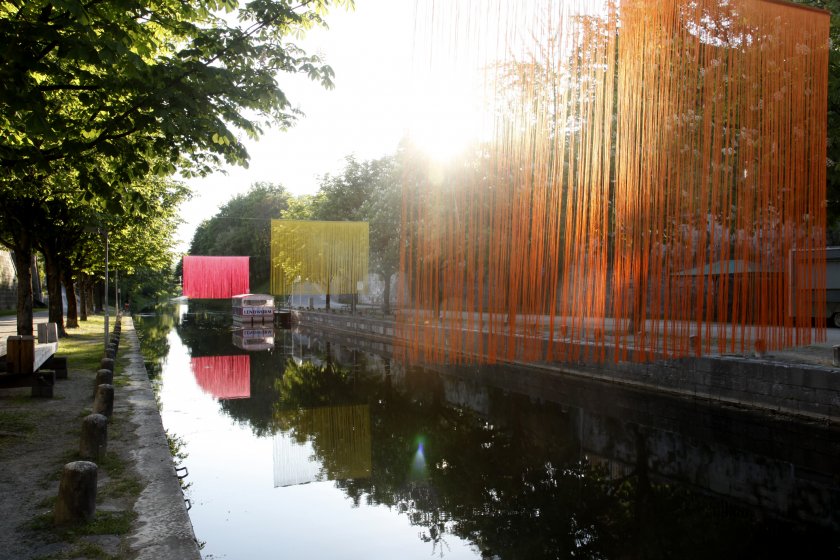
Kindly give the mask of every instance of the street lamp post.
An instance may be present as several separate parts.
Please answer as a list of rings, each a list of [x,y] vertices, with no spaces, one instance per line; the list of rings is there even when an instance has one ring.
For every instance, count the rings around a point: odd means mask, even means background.
[[[105,348],[107,348],[109,331],[108,298],[109,270],[109,251],[108,232],[106,228],[95,226],[89,226],[84,228],[84,231],[103,235],[105,243],[105,264],[104,301],[104,342]]]
[[[107,229],[104,230],[105,248],[105,271],[104,294],[104,346],[106,349],[108,344],[109,326],[108,294],[109,276],[109,249],[108,234]]]

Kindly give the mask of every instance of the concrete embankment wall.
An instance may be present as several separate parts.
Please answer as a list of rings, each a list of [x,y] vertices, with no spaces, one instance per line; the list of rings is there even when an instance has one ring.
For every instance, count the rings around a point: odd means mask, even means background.
[[[131,379],[129,385],[120,388],[120,398],[130,404],[132,422],[136,427],[136,447],[133,453],[135,467],[142,478],[143,489],[135,505],[136,521],[128,539],[133,558],[137,560],[201,560],[200,552],[186,508],[183,494],[177,478],[161,418],[144,364],[133,322],[130,317],[124,317],[122,323],[123,355],[128,354],[129,364],[124,373]]]
[[[699,398],[725,404],[732,404],[835,423],[840,422],[840,369],[830,367],[729,355],[668,360],[656,360],[649,363],[616,362],[609,360],[600,364],[572,363],[508,363],[519,371],[545,372],[560,375],[573,375],[636,387],[657,392]],[[393,351],[395,328],[393,321],[372,317],[299,310],[294,312],[298,324],[304,327],[325,331],[352,346],[371,352],[390,355]]]

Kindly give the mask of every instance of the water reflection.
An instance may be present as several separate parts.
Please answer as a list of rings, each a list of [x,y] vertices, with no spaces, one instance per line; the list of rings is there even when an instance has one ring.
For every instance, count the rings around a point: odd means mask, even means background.
[[[245,353],[232,343],[230,327],[210,327],[195,316],[175,326],[191,357],[237,355],[250,358],[249,398],[218,401],[215,410],[248,430],[261,451],[246,458],[252,468],[265,461],[271,474],[266,478],[226,471],[205,483],[195,480],[193,519],[199,539],[206,540],[208,554],[273,558],[243,539],[263,539],[262,550],[281,537],[293,558],[295,543],[304,543],[299,553],[319,557],[392,558],[383,543],[399,539],[399,557],[496,558],[560,558],[835,557],[840,550],[840,435],[836,428],[801,424],[580,381],[550,379],[501,368],[433,371],[406,367],[384,357],[362,353],[314,333],[276,331],[276,345],[271,350]],[[204,450],[201,438],[186,439],[195,476],[231,461],[230,446],[219,445],[215,433]],[[361,540],[332,550],[322,537],[325,531],[351,530]],[[341,502],[323,506],[323,484],[325,480],[348,500],[353,513]],[[294,518],[303,518],[310,503],[319,503],[311,535]],[[234,495],[263,515],[232,517]],[[375,512],[383,512],[414,530],[401,534]],[[225,522],[223,532],[215,518],[220,514]]]
[[[281,431],[276,434],[274,440],[274,487],[328,480],[341,480],[371,477],[371,450],[370,411],[367,405],[308,408],[278,412],[278,423]]]
[[[242,328],[233,331],[232,338],[233,345],[243,350],[250,351],[259,351],[272,350],[275,344],[274,339],[274,328],[262,327],[264,328]]]
[[[250,397],[250,357],[246,355],[236,355],[232,356],[212,356],[192,357],[190,364],[191,369],[198,385],[203,391],[218,399],[241,399]]]

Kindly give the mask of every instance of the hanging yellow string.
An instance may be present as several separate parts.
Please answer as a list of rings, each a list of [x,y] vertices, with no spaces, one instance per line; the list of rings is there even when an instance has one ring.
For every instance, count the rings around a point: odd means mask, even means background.
[[[600,0],[509,2],[502,0],[427,1],[418,3],[416,48],[432,67],[450,65],[447,75],[474,74],[484,80],[484,107],[493,132],[468,158],[444,168],[410,149],[405,153],[399,332],[407,357],[432,361],[560,360],[567,361],[636,360],[805,344],[825,337],[824,327],[812,328],[812,312],[825,306],[825,173],[828,13],[785,3],[765,0],[697,1]]]
[[[369,224],[364,222],[305,221],[295,220],[271,220],[271,293],[276,295],[301,294],[353,294],[366,291],[368,272],[369,246]]]

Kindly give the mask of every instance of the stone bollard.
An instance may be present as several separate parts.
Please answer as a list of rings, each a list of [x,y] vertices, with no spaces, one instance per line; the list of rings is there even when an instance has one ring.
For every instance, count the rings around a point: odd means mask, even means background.
[[[114,394],[114,387],[110,384],[100,384],[97,388],[94,400],[93,409],[93,414],[102,414],[109,418],[111,418],[113,414]]]
[[[840,345],[837,345],[833,346],[833,365],[836,367],[840,367]]]
[[[766,353],[766,341],[763,339],[756,339],[754,343],[754,348],[755,352],[754,353],[756,358],[763,358]]]
[[[105,357],[108,358],[115,359],[116,355],[116,349],[114,345],[109,343],[106,347],[105,353]]]
[[[115,359],[106,357],[101,359],[100,366],[101,369],[107,369],[113,372],[114,370],[114,360]]]
[[[700,336],[696,335],[689,335],[689,345],[691,349],[695,356],[699,357],[701,354],[701,340]]]
[[[93,461],[97,461],[104,456],[107,450],[107,429],[108,421],[107,417],[101,414],[90,414],[83,419],[80,443],[80,456],[84,459],[88,459]]]
[[[113,385],[113,371],[106,369],[101,369],[97,371],[95,384],[94,391],[94,399],[99,386],[104,384],[109,385]]]
[[[95,513],[98,468],[96,464],[88,461],[75,461],[64,465],[60,482],[58,498],[54,512],[54,524],[63,525],[88,521],[92,519]]]

